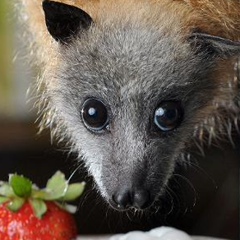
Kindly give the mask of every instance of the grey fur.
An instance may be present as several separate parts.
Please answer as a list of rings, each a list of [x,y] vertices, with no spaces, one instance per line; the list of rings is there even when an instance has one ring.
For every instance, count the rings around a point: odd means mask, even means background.
[[[43,124],[51,127],[53,133],[61,137],[68,138],[73,150],[78,152],[95,180],[103,197],[108,201],[116,190],[125,185],[132,186],[138,188],[143,187],[149,190],[153,198],[162,194],[177,164],[194,138],[204,140],[202,136],[205,132],[209,132],[211,138],[217,135],[216,130],[219,126],[223,126],[219,109],[232,114],[235,119],[239,116],[236,88],[230,86],[233,81],[233,71],[222,77],[227,79],[223,81],[215,80],[215,72],[224,67],[226,62],[235,62],[231,55],[227,61],[219,56],[211,56],[205,51],[199,52],[198,46],[193,46],[192,41],[182,36],[181,30],[169,32],[163,27],[157,29],[153,26],[137,23],[132,23],[128,21],[125,25],[121,22],[101,22],[93,25],[85,32],[73,37],[70,43],[65,45],[59,44],[60,61],[59,68],[53,72],[46,72],[43,79],[50,79],[58,84],[46,89],[39,102],[45,99]],[[178,100],[182,101],[185,113],[183,122],[178,128],[171,132],[166,134],[153,130],[153,117],[154,111],[160,102],[167,100]],[[101,99],[107,105],[110,115],[110,121],[109,130],[101,133],[92,133],[84,125],[81,119],[80,113],[84,100],[89,97]],[[222,92],[223,99],[219,99],[217,92]],[[225,128],[221,127],[219,131],[223,132]],[[224,81],[227,85],[222,85]],[[211,111],[206,110],[210,107]]]

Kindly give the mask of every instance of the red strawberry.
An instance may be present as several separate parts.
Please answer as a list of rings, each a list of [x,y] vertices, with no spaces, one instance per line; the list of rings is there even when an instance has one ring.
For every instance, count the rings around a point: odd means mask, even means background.
[[[67,205],[63,205],[63,201],[70,201],[75,199],[82,194],[85,183],[77,183],[68,185],[68,181],[66,181],[65,177],[61,172],[57,172],[48,182],[46,188],[41,191],[26,178],[16,175],[10,175],[9,183],[0,182],[0,240],[69,240],[74,239],[77,235],[77,229],[75,221],[73,217],[65,208],[72,209],[74,208]]]

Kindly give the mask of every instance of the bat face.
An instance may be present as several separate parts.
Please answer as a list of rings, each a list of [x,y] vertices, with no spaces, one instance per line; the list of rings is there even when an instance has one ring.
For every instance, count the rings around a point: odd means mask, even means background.
[[[60,64],[55,72],[50,74],[57,83],[47,92],[51,97],[52,104],[57,112],[55,122],[60,118],[65,127],[65,134],[69,136],[74,147],[78,151],[93,177],[103,197],[114,207],[120,209],[126,209],[132,207],[143,209],[149,207],[155,199],[163,194],[167,184],[173,173],[175,166],[179,161],[179,157],[193,137],[196,126],[202,123],[211,113],[213,103],[219,86],[213,73],[217,67],[239,52],[239,44],[228,40],[199,33],[194,33],[187,38],[182,36],[179,31],[166,31],[169,26],[157,28],[129,21],[125,23],[107,21],[95,24],[89,15],[80,9],[63,4],[45,1],[44,8],[48,30],[59,45]]]

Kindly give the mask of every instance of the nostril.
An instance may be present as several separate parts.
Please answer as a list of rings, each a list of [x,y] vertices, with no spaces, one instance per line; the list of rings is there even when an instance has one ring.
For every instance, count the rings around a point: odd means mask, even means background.
[[[132,201],[131,192],[127,190],[122,190],[124,191],[116,192],[114,195],[113,193],[112,200],[114,204],[115,204],[118,209],[126,209],[131,206],[132,206]]]
[[[138,190],[134,192],[133,198],[134,202],[133,200],[133,206],[139,209],[143,209],[149,207],[152,203],[150,196],[150,193],[146,190]]]

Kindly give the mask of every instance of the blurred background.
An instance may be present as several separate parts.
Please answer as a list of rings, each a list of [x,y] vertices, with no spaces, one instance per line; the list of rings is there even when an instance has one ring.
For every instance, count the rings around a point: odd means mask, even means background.
[[[206,235],[225,238],[239,239],[239,180],[240,138],[238,134],[234,133],[235,146],[228,144],[228,140],[222,142],[219,147],[206,148],[205,157],[192,154],[199,164],[187,169],[179,167],[176,172],[176,176],[172,180],[170,184],[170,193],[158,205],[162,207],[158,210],[154,209],[142,214],[127,213],[120,213],[110,209],[92,187],[91,178],[87,177],[86,170],[80,169],[74,176],[72,181],[87,181],[87,189],[83,197],[75,203],[80,207],[76,217],[80,234],[101,234],[123,232],[131,230],[147,230],[162,225],[174,226],[195,235]],[[8,0],[0,0],[0,180],[7,180],[9,172],[23,174],[29,177],[41,187],[45,184],[48,178],[59,169],[65,173],[68,178],[76,167],[75,155],[70,155],[60,146],[50,143],[50,134],[46,131],[38,135],[38,128],[36,122],[36,113],[32,108],[32,103],[27,104],[26,92],[29,86],[34,80],[36,70],[31,69],[26,58],[27,53],[19,36],[24,36],[22,27],[15,21],[13,10],[6,4]]]

